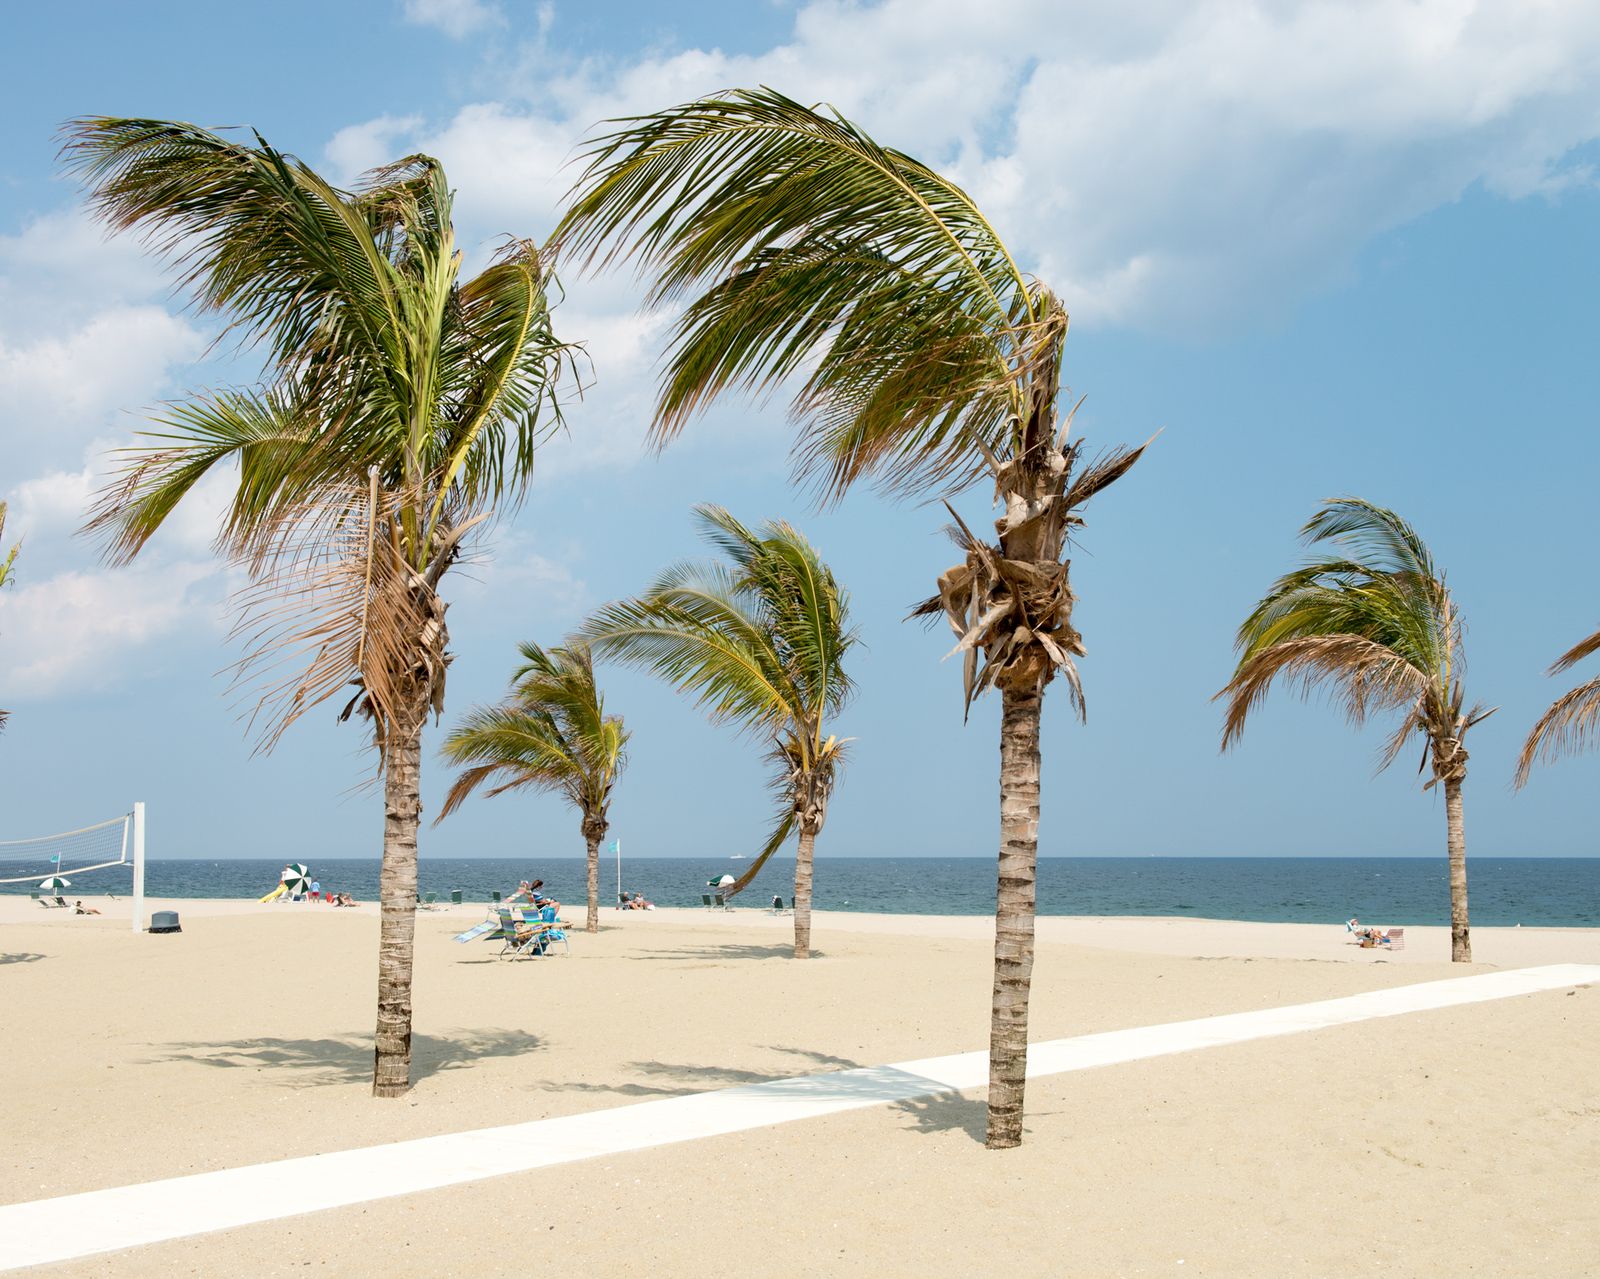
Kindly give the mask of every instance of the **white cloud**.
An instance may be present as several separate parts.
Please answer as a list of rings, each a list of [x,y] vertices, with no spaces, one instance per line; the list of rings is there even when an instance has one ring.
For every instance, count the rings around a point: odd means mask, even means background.
[[[5,673],[7,696],[13,700],[34,699],[65,691],[84,692],[119,681],[146,659],[142,649],[163,638],[221,632],[224,621],[222,589],[225,578],[212,561],[149,562],[127,568],[63,572],[30,585],[23,575],[23,585],[0,598],[0,667]]]
[[[544,43],[494,102],[473,103],[440,127],[416,129],[412,140],[444,158],[460,190],[458,215],[483,228],[541,234],[574,174],[561,165],[595,122],[733,86],[769,84],[804,100],[833,102],[883,140],[943,167],[972,190],[1025,260],[1063,293],[1078,320],[1195,333],[1269,317],[1342,276],[1372,237],[1458,198],[1475,184],[1512,199],[1593,180],[1571,153],[1600,135],[1600,7],[1580,0],[1529,5],[1420,0],[1415,3],[1235,0],[1129,6],[1104,0],[1064,8],[1050,0],[990,4],[979,24],[965,0],[892,0],[876,6],[819,0],[799,10],[788,42],[753,56],[694,49],[554,66]]]
[[[475,32],[504,24],[504,18],[497,5],[479,0],[404,0],[403,11],[407,21],[414,24],[435,27],[455,39],[461,39]]]

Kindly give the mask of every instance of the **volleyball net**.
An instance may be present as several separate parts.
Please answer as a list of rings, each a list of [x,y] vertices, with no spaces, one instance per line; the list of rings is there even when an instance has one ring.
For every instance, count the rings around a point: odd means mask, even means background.
[[[0,841],[0,888],[27,886],[46,898],[62,897],[70,891],[114,894],[118,888],[132,896],[132,922],[135,932],[142,928],[144,888],[144,805],[141,801],[126,814],[75,830],[25,839]]]

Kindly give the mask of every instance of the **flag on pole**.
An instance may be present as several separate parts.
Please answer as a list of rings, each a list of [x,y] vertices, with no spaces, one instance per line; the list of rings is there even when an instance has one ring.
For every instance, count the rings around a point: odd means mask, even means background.
[[[616,839],[611,842],[609,846],[608,851],[615,854],[620,852],[620,840]]]
[[[62,856],[58,853],[53,855],[52,855],[50,859],[52,863],[59,865]]]

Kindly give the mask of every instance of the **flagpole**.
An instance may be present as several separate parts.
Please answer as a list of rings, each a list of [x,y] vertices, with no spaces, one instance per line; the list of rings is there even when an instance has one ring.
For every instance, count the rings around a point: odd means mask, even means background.
[[[617,894],[617,907],[621,910],[622,900],[622,888],[620,842],[620,838],[613,840],[613,849],[616,854]]]

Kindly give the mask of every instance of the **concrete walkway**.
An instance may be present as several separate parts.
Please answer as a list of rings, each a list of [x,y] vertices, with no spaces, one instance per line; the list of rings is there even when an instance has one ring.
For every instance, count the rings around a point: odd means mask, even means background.
[[[988,1053],[978,1052],[785,1079],[544,1120],[279,1161],[0,1207],[0,1270],[60,1261],[561,1164],[985,1086]],[[1600,965],[1562,964],[1410,985],[1312,1003],[1082,1036],[1030,1045],[1028,1076],[1045,1076],[1260,1039],[1600,982]]]

